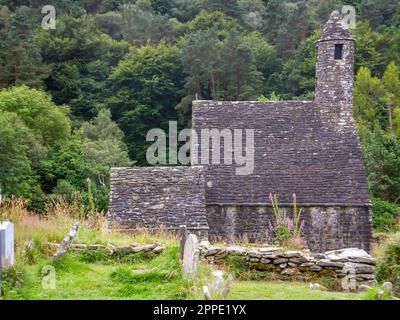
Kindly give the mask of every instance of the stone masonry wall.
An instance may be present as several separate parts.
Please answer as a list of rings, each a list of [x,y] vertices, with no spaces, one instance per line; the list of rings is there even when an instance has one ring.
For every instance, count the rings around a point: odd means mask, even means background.
[[[186,225],[189,230],[203,238],[208,236],[208,226],[206,216],[204,177],[204,173],[201,167],[153,167],[141,168],[111,168],[110,212],[109,226],[122,231],[133,231],[139,229],[145,229],[150,230],[164,228],[168,230],[178,230],[180,225]]]
[[[312,253],[309,251],[286,251],[280,248],[272,247],[248,248],[233,246],[224,247],[210,246],[209,243],[204,242],[199,245],[201,259],[213,264],[222,264],[229,265],[233,263],[240,266],[245,270],[255,270],[273,273],[283,280],[288,280],[292,279],[301,280],[309,280],[316,279],[320,277],[327,277],[340,280],[346,276],[354,280],[356,286],[363,284],[374,286],[376,282],[374,273],[375,269],[376,260],[363,250],[352,248],[342,249],[320,253]]]
[[[309,248],[314,252],[322,252],[347,247],[357,247],[365,250],[369,253],[372,236],[371,231],[371,217],[370,208],[366,206],[364,207],[303,207],[301,218],[305,222],[303,236],[306,241]],[[270,240],[268,232],[268,228],[269,222],[274,223],[274,216],[272,208],[267,206],[227,206],[207,205],[207,215],[209,227],[209,237],[211,242],[224,240],[232,243],[235,239],[241,239],[246,238],[251,242],[259,242]],[[290,217],[291,208],[285,207],[281,207],[282,212],[287,211]]]

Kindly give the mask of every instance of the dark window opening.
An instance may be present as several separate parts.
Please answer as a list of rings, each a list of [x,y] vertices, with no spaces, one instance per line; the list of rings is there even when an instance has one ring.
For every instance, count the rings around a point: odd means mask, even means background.
[[[342,56],[343,44],[335,44],[335,52],[334,56],[335,60],[341,60],[342,58]]]

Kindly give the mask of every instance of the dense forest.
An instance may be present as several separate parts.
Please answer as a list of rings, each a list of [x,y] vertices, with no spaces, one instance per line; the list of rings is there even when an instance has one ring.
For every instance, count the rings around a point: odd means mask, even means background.
[[[107,212],[110,166],[146,165],[146,133],[153,128],[168,129],[168,120],[178,120],[181,128],[190,127],[191,101],[195,99],[234,100],[311,100],[314,96],[316,52],[315,42],[332,10],[341,9],[344,4],[354,6],[357,13],[357,25],[352,31],[357,42],[356,63],[355,115],[360,132],[370,191],[374,206],[374,227],[381,232],[395,227],[400,203],[400,5],[398,0],[356,0],[352,1],[316,0],[305,1],[255,0],[55,0],[50,2],[56,9],[56,29],[44,29],[41,24],[44,15],[40,9],[50,1],[32,0],[0,1],[0,185],[3,195],[23,197],[28,200],[30,208],[39,212],[55,196],[63,196],[69,201],[80,198],[87,208]]]

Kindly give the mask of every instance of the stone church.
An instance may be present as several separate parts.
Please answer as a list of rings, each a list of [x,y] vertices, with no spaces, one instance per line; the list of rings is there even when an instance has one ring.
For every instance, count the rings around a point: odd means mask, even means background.
[[[354,67],[355,42],[336,10],[326,24],[320,38],[316,43],[317,55],[315,101],[303,101],[255,102],[251,101],[194,101],[192,115],[193,131],[198,132],[204,128],[221,129],[249,128],[254,129],[254,172],[249,175],[236,175],[234,165],[209,165],[186,167],[111,168],[110,216],[109,225],[125,231],[132,231],[144,228],[152,230],[162,228],[174,231],[184,224],[192,231],[211,241],[220,240],[248,239],[253,242],[264,241],[267,237],[269,221],[274,221],[273,209],[267,195],[274,193],[278,195],[279,206],[290,215],[293,193],[297,195],[297,204],[302,210],[301,218],[304,222],[303,237],[311,250],[318,252],[347,247],[357,247],[369,251],[371,239],[371,204],[368,192],[364,164],[361,156],[359,139],[353,115]]]

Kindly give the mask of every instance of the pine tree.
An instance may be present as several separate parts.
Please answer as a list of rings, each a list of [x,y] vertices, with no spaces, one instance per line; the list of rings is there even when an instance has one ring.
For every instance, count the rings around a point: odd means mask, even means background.
[[[8,10],[2,9],[0,13],[0,88],[9,87],[15,85],[20,85],[24,84],[31,87],[41,87],[43,84],[43,79],[49,75],[51,68],[43,63],[39,47],[33,42],[31,33],[29,27],[26,23],[27,18],[22,11],[17,14],[11,14]]]
[[[257,70],[254,57],[249,46],[236,30],[231,30],[223,44],[222,53],[222,79],[223,87],[219,94],[223,99],[230,100],[251,100],[256,98],[261,95],[261,88],[263,77],[261,73]]]

